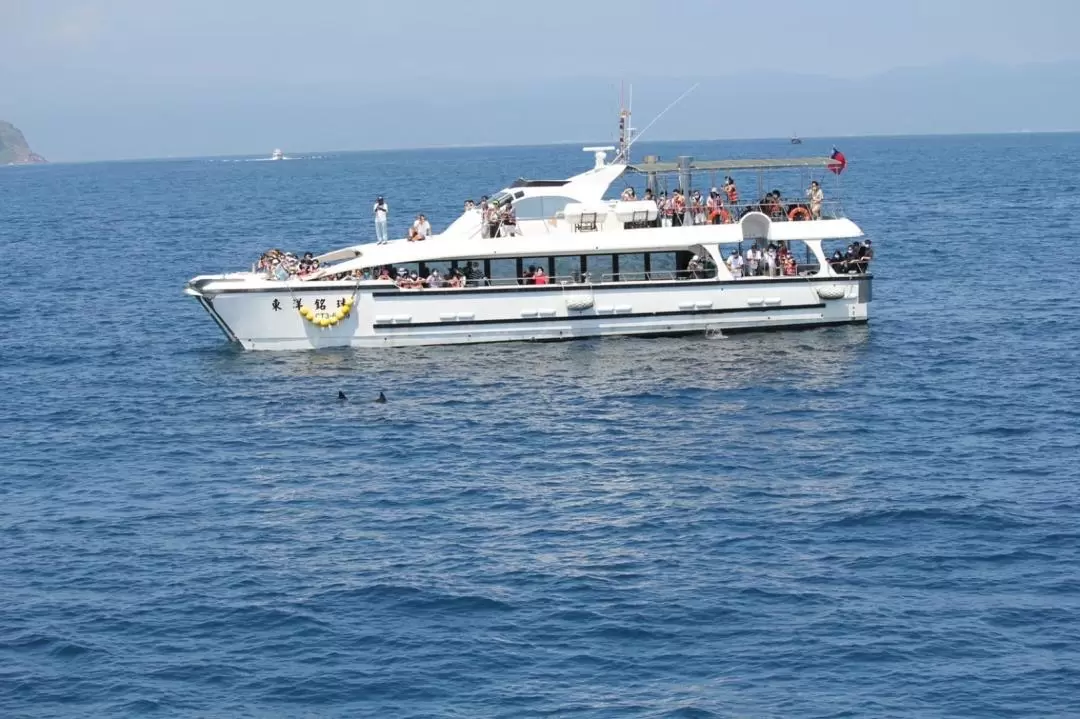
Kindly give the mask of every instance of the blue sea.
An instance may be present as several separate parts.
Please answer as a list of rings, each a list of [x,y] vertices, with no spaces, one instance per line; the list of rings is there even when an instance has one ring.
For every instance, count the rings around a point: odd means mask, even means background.
[[[573,146],[336,153],[281,162],[205,159],[0,168],[0,242],[6,266],[0,292],[0,713],[1,717],[1053,717],[1080,716],[1080,330],[1075,256],[1080,230],[1080,135],[1030,135],[737,142],[642,143],[639,153],[706,158],[828,154],[834,141],[849,160],[841,179],[846,209],[875,242],[874,297],[867,326],[743,335],[360,351],[245,353],[230,347],[209,317],[180,290],[191,275],[247,268],[269,246],[316,252],[371,238],[373,197],[386,195],[397,234],[424,211],[438,230],[455,217],[463,202],[524,177],[556,178],[591,167],[592,157]]]

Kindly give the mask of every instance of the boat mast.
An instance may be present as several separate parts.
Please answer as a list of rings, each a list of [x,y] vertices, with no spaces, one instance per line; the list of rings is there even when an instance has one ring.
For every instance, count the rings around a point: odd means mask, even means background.
[[[614,161],[617,163],[629,164],[629,148],[632,141],[631,133],[634,131],[630,124],[631,112],[629,105],[624,105],[623,100],[623,87],[620,83],[619,135],[616,155]],[[630,87],[630,105],[632,105],[632,84]]]

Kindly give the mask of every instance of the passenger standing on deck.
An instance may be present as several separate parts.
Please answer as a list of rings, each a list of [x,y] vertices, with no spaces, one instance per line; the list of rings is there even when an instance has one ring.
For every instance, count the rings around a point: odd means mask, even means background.
[[[746,268],[745,272],[747,276],[758,276],[761,272],[761,266],[763,263],[763,253],[755,241],[747,253],[745,266]]]
[[[810,202],[811,217],[815,220],[821,219],[821,211],[824,197],[822,189],[818,181],[814,180],[810,184],[807,194]]]
[[[776,276],[778,273],[778,258],[776,246],[770,242],[764,254],[764,260],[766,271],[769,276]]]
[[[516,213],[513,207],[512,200],[508,199],[501,211],[499,217],[501,224],[501,232],[502,236],[517,236]]]
[[[700,191],[695,190],[692,195],[691,204],[692,224],[697,225],[701,225],[705,224],[706,215],[705,214]]]
[[[744,276],[744,271],[745,263],[740,251],[736,248],[729,257],[729,266],[734,277],[739,278]]]
[[[723,192],[727,195],[728,201],[734,211],[737,207],[739,200],[738,190],[732,177],[727,176],[722,187]]]
[[[645,201],[653,203],[657,208],[657,214],[655,219],[650,221],[648,224],[653,227],[657,227],[661,226],[661,217],[662,213],[659,205],[653,192],[650,188],[646,188],[643,199]]]
[[[661,227],[672,227],[672,221],[673,207],[671,199],[668,197],[666,192],[661,192],[658,204],[659,213],[661,216]]]
[[[388,240],[388,207],[382,196],[378,196],[373,208],[376,236],[378,244],[385,244]]]
[[[678,227],[683,226],[685,217],[686,207],[686,201],[681,189],[675,189],[672,201],[673,210],[672,219],[672,225]]]
[[[710,191],[709,195],[706,201],[706,211],[711,223],[716,223],[718,219],[718,211],[721,205],[718,189],[714,187]]]
[[[488,196],[482,196],[478,207],[480,211],[481,227],[481,238],[490,238],[490,231],[488,221],[489,207]]]
[[[487,233],[485,237],[493,238],[497,237],[499,232],[500,216],[499,209],[495,203],[489,201],[484,215],[485,225],[487,229]]]

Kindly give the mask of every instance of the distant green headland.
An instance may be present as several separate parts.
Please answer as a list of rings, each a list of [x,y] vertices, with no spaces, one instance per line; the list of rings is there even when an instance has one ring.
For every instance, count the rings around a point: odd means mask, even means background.
[[[22,132],[13,125],[5,121],[0,120],[0,166],[45,163],[45,158],[33,152],[28,145]]]

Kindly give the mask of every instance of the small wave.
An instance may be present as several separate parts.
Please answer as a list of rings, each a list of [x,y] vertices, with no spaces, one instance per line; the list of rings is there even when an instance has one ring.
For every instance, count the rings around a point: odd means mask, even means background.
[[[320,595],[317,601],[322,605],[329,600],[335,603],[343,601],[350,604],[359,601],[367,603],[381,603],[390,607],[402,607],[432,611],[479,612],[501,612],[512,611],[516,608],[509,603],[483,596],[469,594],[457,595],[445,592],[432,591],[410,586],[389,584],[375,584],[367,587],[336,591]]]
[[[1036,429],[1032,426],[1014,425],[1001,425],[974,429],[972,433],[976,435],[1007,438],[1025,436],[1033,433]]]
[[[631,641],[663,640],[672,638],[676,635],[671,632],[664,632],[645,628],[644,625],[609,624],[591,629],[587,632],[588,636],[603,638]]]
[[[140,698],[123,704],[119,707],[124,713],[137,714],[141,714],[156,713],[166,708],[166,704],[150,699]]]
[[[844,528],[911,524],[927,522],[984,529],[1001,529],[1025,527],[1029,525],[1028,521],[1009,517],[999,514],[975,509],[971,511],[960,511],[931,508],[920,509],[870,510],[847,515],[841,518],[824,522],[821,527]]]
[[[498,600],[476,595],[454,595],[438,593],[432,593],[425,596],[414,598],[401,603],[401,606],[416,608],[432,611],[475,612],[510,612],[516,608],[512,605]]]
[[[692,706],[682,707],[664,714],[662,716],[668,719],[712,719],[721,715],[719,715],[707,710]]]
[[[50,656],[62,659],[69,659],[78,657],[93,651],[90,647],[73,642],[65,642],[49,650]]]

